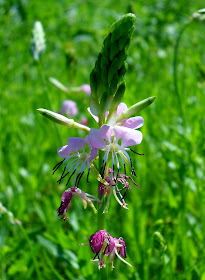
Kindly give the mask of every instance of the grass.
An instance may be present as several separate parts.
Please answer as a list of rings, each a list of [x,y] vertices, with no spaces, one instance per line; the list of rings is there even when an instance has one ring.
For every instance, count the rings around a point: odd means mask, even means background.
[[[205,122],[204,115],[205,93],[205,54],[204,49],[205,27],[203,22],[192,23],[183,34],[178,55],[178,82],[184,115],[184,120],[180,114],[173,82],[173,55],[177,34],[192,13],[203,6],[203,1],[157,1],[122,1],[106,0],[100,4],[93,1],[50,1],[43,4],[38,1],[3,1],[0,5],[0,39],[1,43],[0,60],[1,115],[0,122],[1,136],[0,169],[0,202],[21,222],[22,226],[15,222],[7,212],[0,214],[0,279],[97,279],[98,275],[97,268],[91,261],[93,254],[88,246],[77,246],[81,243],[87,243],[90,235],[98,229],[91,209],[84,210],[78,199],[72,201],[66,222],[59,220],[56,211],[60,204],[60,200],[65,184],[57,185],[59,174],[51,176],[53,167],[59,160],[56,149],[66,143],[68,137],[86,135],[73,129],[58,126],[43,118],[35,109],[42,108],[58,111],[64,98],[77,101],[80,114],[76,120],[84,116],[89,117],[89,126],[94,127],[95,123],[88,115],[89,98],[83,93],[67,95],[56,88],[47,79],[53,76],[68,86],[78,86],[84,83],[89,83],[89,76],[105,36],[111,23],[127,12],[134,12],[137,17],[136,29],[131,43],[129,56],[127,60],[129,67],[125,78],[127,86],[124,101],[129,106],[149,96],[157,96],[155,102],[141,113],[145,120],[145,124],[141,130],[144,138],[142,144],[137,147],[137,151],[146,155],[134,157],[139,188],[133,187],[126,197],[130,211],[123,210],[112,198],[107,221],[107,230],[115,237],[123,236],[127,246],[128,261],[134,266],[133,270],[119,261],[115,261],[115,269],[109,278],[114,279],[138,279],[143,280],[154,279],[205,279],[205,193],[204,186]],[[40,20],[45,28],[47,44],[46,52],[42,55],[40,72],[29,51],[32,27],[35,20]],[[81,188],[85,191],[97,195],[97,183],[92,177],[89,186],[83,178]],[[156,230],[164,237],[166,249],[159,248],[153,240],[153,234]]]

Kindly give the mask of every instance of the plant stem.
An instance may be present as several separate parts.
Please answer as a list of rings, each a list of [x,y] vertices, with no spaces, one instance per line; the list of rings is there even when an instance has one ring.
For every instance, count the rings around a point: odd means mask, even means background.
[[[105,206],[105,200],[103,200],[101,208],[98,207],[98,215],[97,219],[98,227],[98,231],[101,230],[106,229],[106,213],[103,214],[103,210]],[[100,269],[98,274],[97,275],[97,280],[99,279],[103,280],[107,280],[108,278],[108,269],[107,271],[108,265],[107,268],[102,268]],[[101,168],[102,163],[103,155],[102,151],[99,151],[99,171]],[[101,195],[99,193],[99,199],[101,199]]]

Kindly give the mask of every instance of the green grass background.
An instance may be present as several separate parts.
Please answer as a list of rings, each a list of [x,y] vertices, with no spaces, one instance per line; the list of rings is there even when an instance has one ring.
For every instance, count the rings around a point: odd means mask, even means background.
[[[78,246],[79,243],[87,243],[90,235],[97,231],[96,218],[89,207],[86,211],[77,197],[72,200],[66,221],[59,220],[56,211],[60,204],[61,196],[65,188],[65,183],[57,184],[60,173],[52,174],[52,168],[60,160],[56,152],[58,147],[65,145],[68,137],[86,135],[75,130],[57,126],[37,113],[36,109],[42,107],[58,112],[64,99],[71,99],[77,102],[80,113],[76,120],[84,116],[89,117],[89,127],[95,127],[95,123],[88,114],[89,98],[83,93],[71,93],[67,95],[56,88],[48,81],[48,77],[55,77],[69,87],[89,83],[89,75],[111,24],[126,12],[133,12],[137,18],[136,28],[131,42],[129,56],[127,60],[129,67],[125,77],[127,85],[124,101],[129,106],[149,96],[157,96],[155,102],[141,113],[145,120],[145,124],[141,130],[144,138],[142,144],[137,147],[137,151],[145,156],[132,156],[135,163],[139,188],[134,187],[125,197],[130,211],[123,210],[112,198],[107,221],[107,229],[112,236],[123,237],[127,246],[128,261],[133,265],[133,269],[115,259],[115,269],[112,273],[110,279],[137,279],[141,280],[178,279],[205,279],[205,189],[204,166],[205,142],[205,119],[204,115],[205,97],[205,23],[193,22],[184,33],[179,50],[178,72],[180,92],[183,106],[184,118],[180,115],[177,96],[173,84],[173,57],[175,41],[179,30],[194,11],[204,7],[204,1],[165,0],[131,1],[120,0],[88,1],[55,1],[1,0],[0,5],[0,132],[0,201],[23,225],[12,224],[10,215],[0,210],[0,279],[99,279],[97,268],[90,260],[94,257],[89,246]],[[35,20],[41,20],[45,30],[47,47],[39,65],[35,63],[30,53],[31,31]],[[80,188],[97,196],[97,183],[92,177],[89,186],[83,178]],[[153,241],[152,234],[158,230],[165,239],[166,250],[161,250]]]

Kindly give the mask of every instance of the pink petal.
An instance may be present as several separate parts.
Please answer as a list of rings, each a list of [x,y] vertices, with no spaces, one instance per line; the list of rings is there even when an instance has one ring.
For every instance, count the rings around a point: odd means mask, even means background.
[[[87,109],[90,114],[95,120],[98,124],[99,121],[99,118],[93,114],[92,113],[90,109],[90,107],[87,108]]]
[[[127,128],[127,129],[131,130],[122,138],[121,146],[125,148],[126,147],[133,146],[141,143],[142,139],[142,133],[140,131]]]
[[[109,236],[109,243],[106,248],[104,252],[105,255],[107,256],[111,254],[115,247],[115,239],[111,236]]]
[[[130,132],[130,129],[122,126],[115,125],[113,129],[116,137],[117,139],[117,141],[122,138],[125,137],[126,134]]]
[[[79,150],[85,147],[86,141],[86,140],[80,137],[69,137],[67,143],[68,143],[68,147],[71,154],[73,152],[77,153],[78,151]]]
[[[100,138],[105,139],[109,141],[110,141],[113,129],[113,127],[108,125],[101,125],[103,126],[99,129],[99,133],[98,134]]]
[[[77,103],[71,100],[66,100],[62,103],[62,107],[61,111],[62,115],[64,113],[68,115],[69,116],[76,116],[78,114]]]
[[[57,151],[58,155],[62,158],[65,158],[69,156],[70,154],[70,152],[68,146],[67,145],[60,148],[57,149]]]
[[[126,120],[125,121],[123,124],[124,127],[127,127],[132,129],[136,129],[142,127],[144,123],[144,119],[140,116],[136,116],[138,117],[133,117]]]
[[[117,108],[117,116],[118,116],[124,111],[128,109],[126,104],[122,102],[122,103],[119,104]]]
[[[84,91],[89,97],[91,94],[91,90],[90,85],[86,84],[83,84],[81,87],[82,91]]]
[[[96,157],[98,153],[98,149],[93,146],[92,144],[90,135],[87,135],[85,139],[90,149],[90,158],[88,159],[92,160]]]
[[[98,153],[98,149],[96,148],[92,148],[90,153],[90,157],[89,160],[93,160],[95,157],[96,159],[96,157]]]
[[[100,136],[99,138],[99,130],[97,129],[91,129],[90,132],[90,141],[93,147],[98,148],[96,149],[101,149],[106,148],[106,145],[104,141]]]

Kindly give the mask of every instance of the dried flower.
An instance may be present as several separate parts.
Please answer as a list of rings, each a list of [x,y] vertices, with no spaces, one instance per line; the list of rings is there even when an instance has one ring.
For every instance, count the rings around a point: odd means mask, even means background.
[[[84,207],[85,210],[87,206],[87,203],[93,210],[96,214],[96,209],[93,204],[92,201],[97,201],[98,203],[102,203],[101,202],[98,198],[94,196],[84,192],[78,188],[77,187],[73,187],[68,189],[63,193],[61,200],[61,204],[59,208],[57,209],[58,215],[58,216],[62,215],[64,216],[60,219],[64,219],[64,221],[67,217],[65,215],[70,205],[71,200],[73,196],[77,196],[78,197],[82,200]]]
[[[122,237],[118,238],[120,239],[114,238],[104,229],[105,230],[100,230],[97,232],[91,235],[89,239],[89,243],[92,250],[95,254],[94,259],[98,258],[98,267],[99,269],[103,267],[105,267],[104,260],[104,256],[109,256],[108,261],[108,262],[112,262],[112,268],[114,268],[113,263],[114,257],[116,256],[122,261],[128,265],[132,267],[128,262],[123,259],[127,257],[125,243]]]

